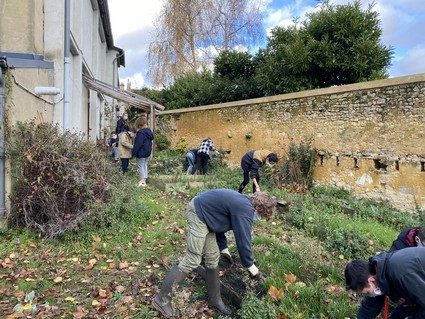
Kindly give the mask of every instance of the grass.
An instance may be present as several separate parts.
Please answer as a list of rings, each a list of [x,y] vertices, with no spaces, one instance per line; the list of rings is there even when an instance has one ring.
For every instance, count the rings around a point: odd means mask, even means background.
[[[119,185],[113,186],[111,199],[108,205],[96,204],[90,209],[97,218],[77,232],[70,232],[58,241],[42,241],[36,232],[1,229],[0,248],[0,288],[0,313],[10,315],[17,304],[28,305],[24,300],[25,295],[35,291],[34,304],[39,315],[45,318],[157,318],[159,314],[150,307],[150,301],[167,269],[184,255],[185,247],[185,207],[189,199],[203,189],[188,189],[184,195],[180,192],[165,193],[152,187],[142,189],[135,187],[137,183],[134,168],[132,173],[122,178]],[[282,295],[270,295],[261,300],[248,296],[243,308],[233,317],[243,319],[284,317],[293,319],[332,318],[354,318],[357,301],[351,299],[343,289],[342,271],[348,259],[358,255],[365,257],[389,246],[402,227],[417,224],[417,218],[394,210],[387,203],[359,200],[343,190],[318,186],[306,194],[291,194],[284,190],[267,189],[278,197],[292,202],[289,211],[278,216],[273,221],[261,221],[254,226],[254,254],[260,269],[267,275],[266,286],[276,288]],[[176,302],[185,317],[215,317],[214,313],[207,309],[202,300],[205,290],[195,277],[190,276],[178,292]],[[217,166],[208,178],[218,182],[220,187],[236,189],[241,180],[241,172]],[[353,216],[347,216],[343,209],[348,204],[354,211]],[[236,255],[235,242],[230,240],[230,249]],[[165,160],[171,155],[158,154]],[[289,282],[288,275],[297,276]]]

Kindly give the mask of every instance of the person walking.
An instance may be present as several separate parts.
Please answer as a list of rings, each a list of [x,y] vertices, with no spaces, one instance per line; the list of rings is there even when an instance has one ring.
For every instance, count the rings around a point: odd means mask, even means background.
[[[137,187],[145,187],[148,176],[148,159],[152,152],[153,141],[154,137],[153,133],[150,128],[147,127],[147,119],[144,115],[136,119],[135,126],[137,132],[134,143],[132,154],[136,159],[140,179]]]
[[[123,174],[127,172],[129,166],[129,162],[132,156],[133,142],[134,133],[131,131],[124,131],[120,133],[119,138],[118,149],[119,157],[121,161],[121,169]]]
[[[218,266],[220,254],[216,239],[216,233],[222,233],[233,230],[242,264],[247,270],[252,278],[261,279],[262,275],[254,262],[251,239],[252,225],[257,214],[266,219],[270,219],[273,215],[274,208],[277,202],[275,198],[263,192],[258,192],[249,196],[227,189],[215,189],[205,191],[193,198],[187,206],[187,241],[186,254],[178,265],[174,265],[164,278],[159,291],[153,299],[152,304],[159,312],[167,318],[179,317],[179,311],[173,308],[171,304],[171,294],[173,286],[179,284],[193,270],[199,267],[203,254],[205,258],[206,274],[206,286],[208,297],[208,304],[218,310],[221,314],[230,315],[231,311],[224,303],[221,296]]]
[[[243,180],[239,187],[238,192],[242,193],[244,189],[249,182],[251,177],[253,184],[253,192],[260,191],[259,180],[260,182],[259,168],[263,166],[266,162],[267,163],[273,164],[278,162],[278,158],[276,154],[268,150],[251,150],[244,155],[241,160],[241,167],[243,171]]]

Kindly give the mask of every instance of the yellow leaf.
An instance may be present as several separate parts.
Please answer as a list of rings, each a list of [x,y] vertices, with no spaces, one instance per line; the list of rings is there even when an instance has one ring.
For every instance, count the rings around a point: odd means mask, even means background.
[[[96,264],[97,260],[98,259],[94,258],[89,260],[89,264],[93,264],[92,265]]]
[[[75,298],[73,297],[67,297],[63,300],[67,301],[72,302],[76,301],[75,300]]]
[[[63,280],[63,278],[59,276],[59,277],[54,278],[54,280],[52,280],[56,283],[61,283]]]
[[[93,300],[91,304],[92,304],[93,307],[96,307],[100,305],[100,302],[96,301],[98,300]]]
[[[26,304],[21,308],[23,311],[32,309],[33,307],[34,306],[30,303]]]

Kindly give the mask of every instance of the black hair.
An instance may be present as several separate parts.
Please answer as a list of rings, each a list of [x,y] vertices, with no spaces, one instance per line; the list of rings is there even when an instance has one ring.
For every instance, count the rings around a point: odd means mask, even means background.
[[[277,163],[278,161],[278,157],[276,153],[270,153],[267,157],[269,161],[270,162]]]
[[[419,228],[417,235],[421,241],[425,242],[425,227],[420,227],[422,228]]]
[[[369,263],[364,260],[355,260],[350,262],[346,265],[344,273],[346,282],[346,289],[349,290],[360,291],[364,289],[364,288],[368,286],[368,278],[371,276]]]

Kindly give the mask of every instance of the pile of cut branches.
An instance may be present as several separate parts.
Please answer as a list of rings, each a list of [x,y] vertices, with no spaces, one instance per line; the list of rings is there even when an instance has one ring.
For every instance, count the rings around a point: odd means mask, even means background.
[[[13,185],[11,198],[12,208],[7,217],[8,227],[23,227],[33,229],[39,229],[45,238],[54,238],[62,235],[65,231],[78,228],[90,215],[88,207],[92,202],[102,202],[106,200],[109,182],[108,177],[112,175],[111,165],[95,144],[84,140],[82,136],[69,132],[61,134],[58,127],[50,124],[37,124],[31,122],[27,123],[18,123],[13,129],[11,138],[8,142],[8,154],[11,160]]]

